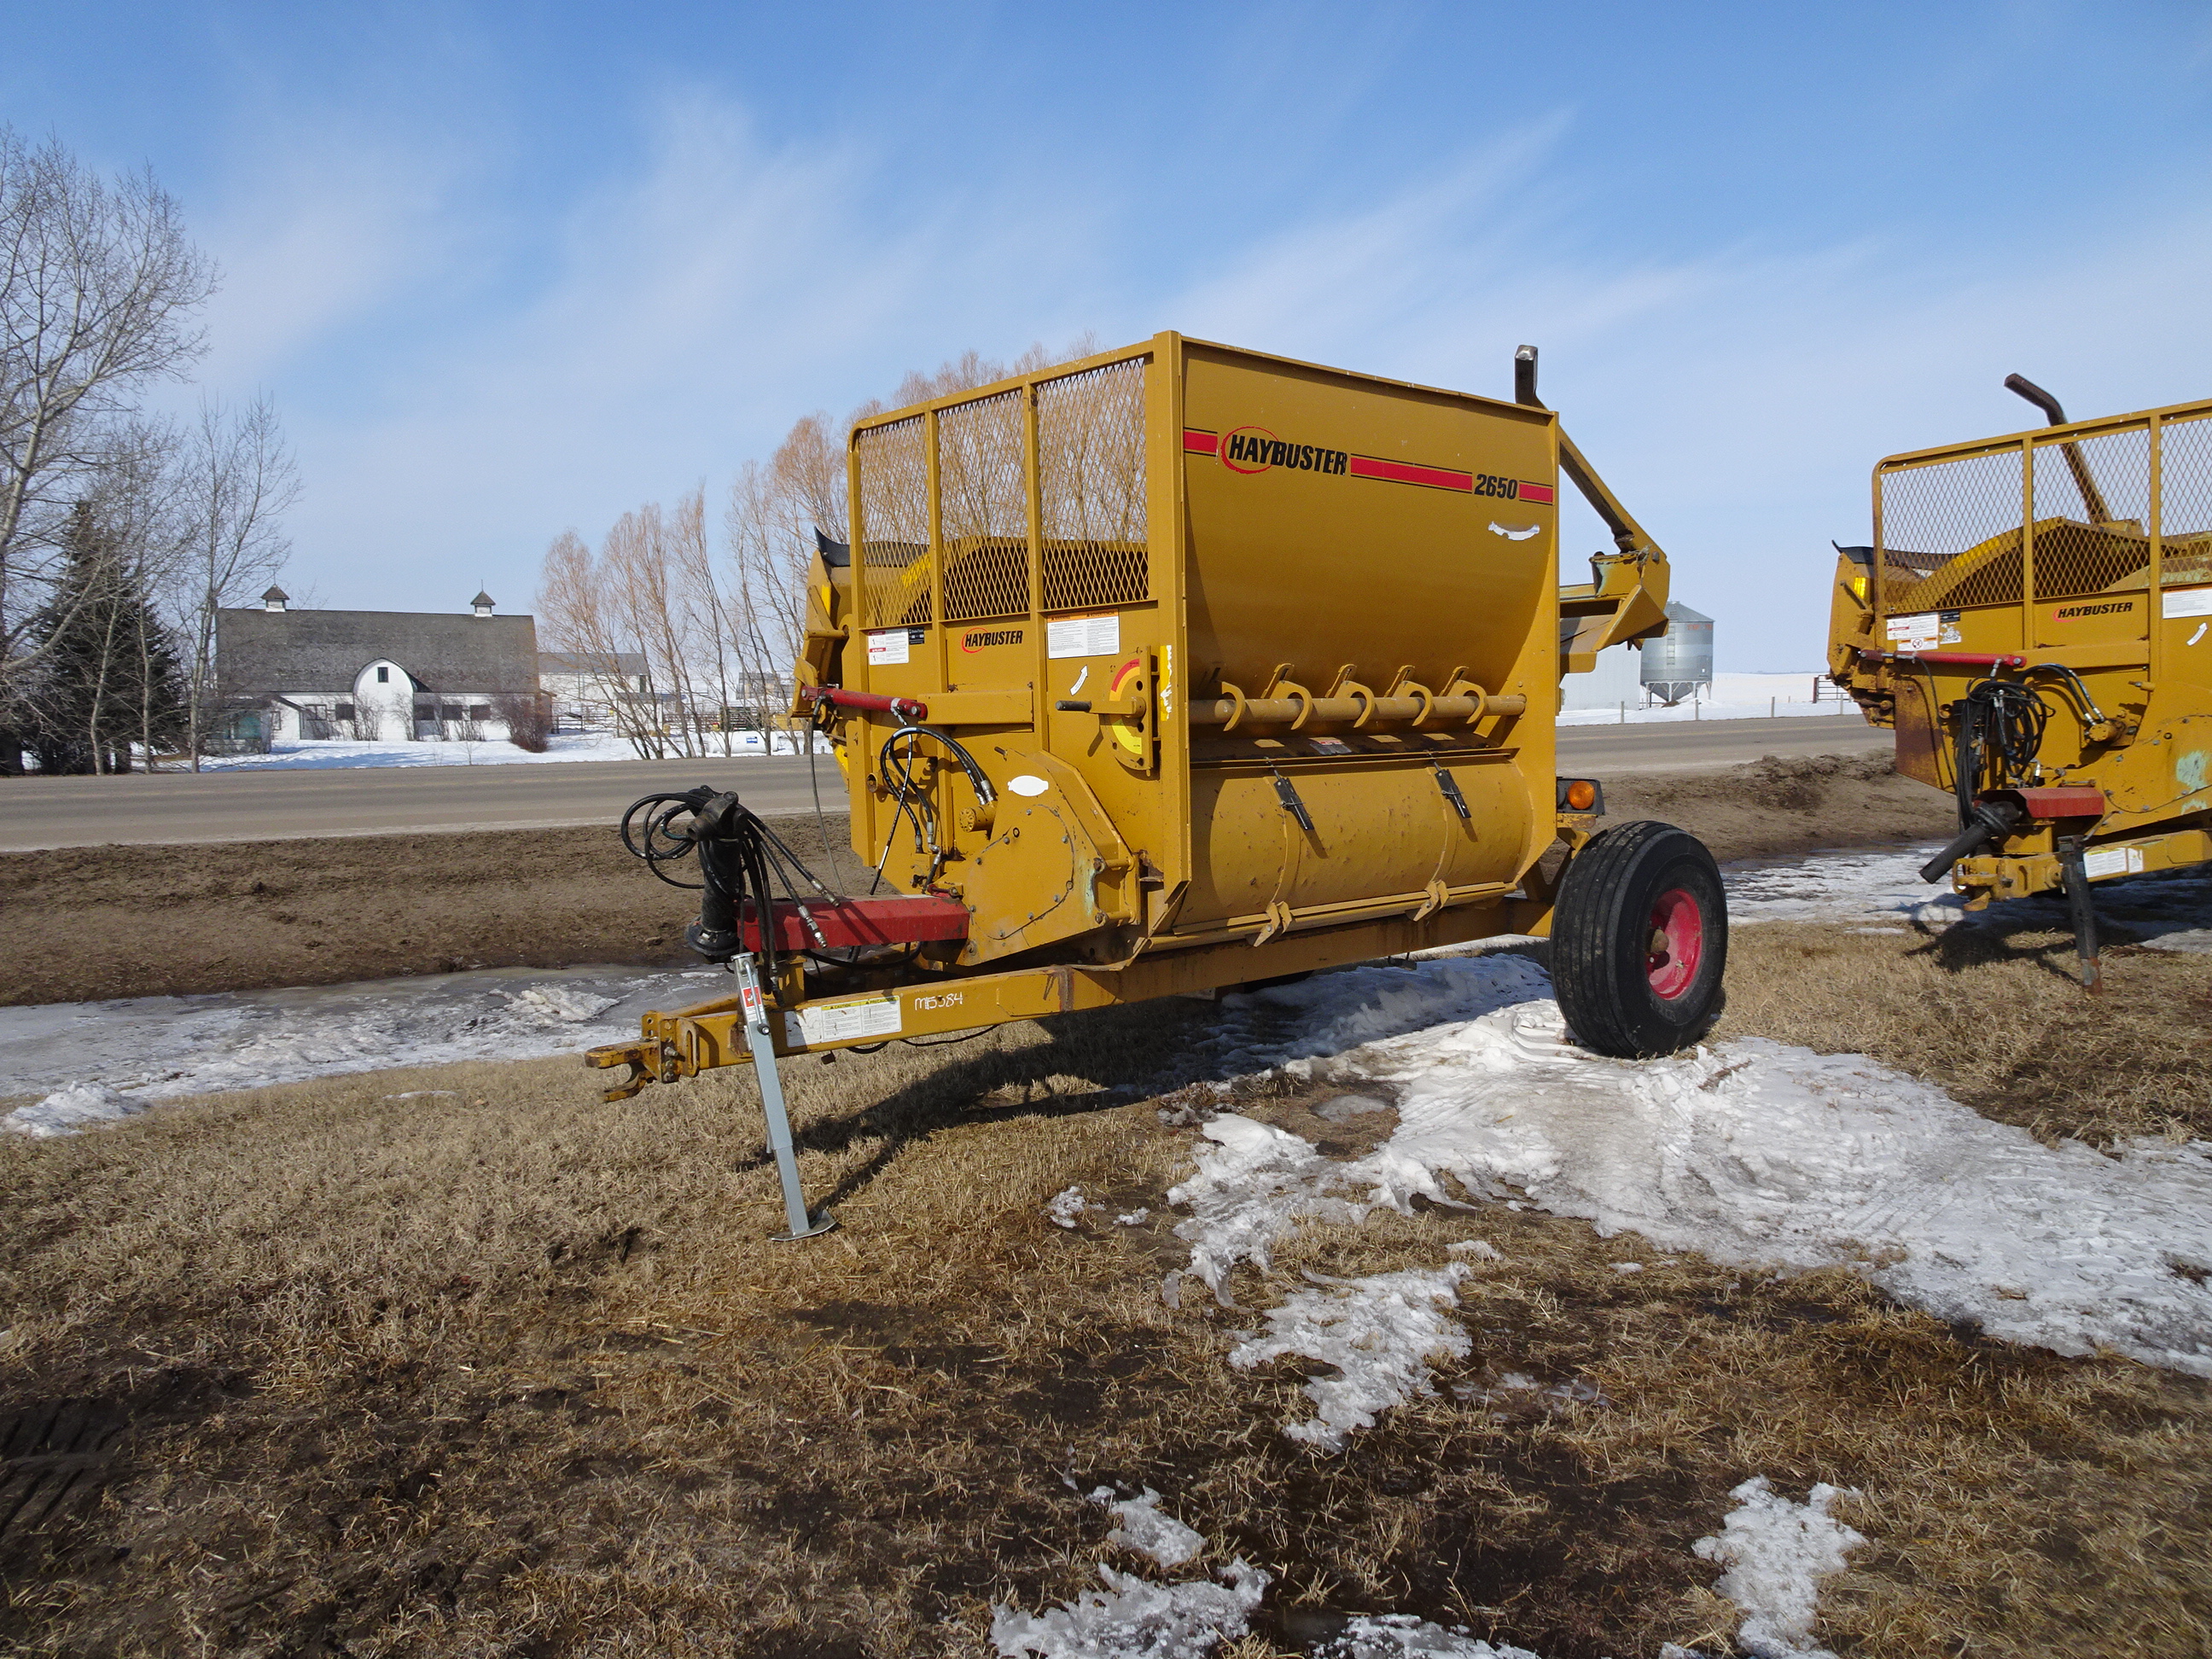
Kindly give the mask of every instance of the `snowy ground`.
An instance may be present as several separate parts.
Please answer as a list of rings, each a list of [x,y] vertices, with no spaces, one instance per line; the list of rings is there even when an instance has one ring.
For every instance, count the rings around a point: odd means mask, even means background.
[[[533,755],[504,741],[381,741],[318,740],[275,744],[269,754],[206,757],[202,770],[331,769],[370,768],[511,764],[599,761],[633,761],[641,757],[629,740],[605,733],[553,736],[546,753]],[[764,753],[763,733],[732,733],[732,746],[738,756]],[[799,754],[799,738],[778,732],[770,736],[776,754]],[[709,735],[714,758],[721,758],[720,735]],[[826,740],[817,739],[820,752],[828,752]]]
[[[1379,1086],[1395,1097],[1401,1124],[1389,1142],[1357,1165],[1335,1164],[1293,1135],[1230,1115],[1214,1120],[1199,1171],[1176,1192],[1194,1277],[1225,1297],[1231,1274],[1304,1212],[1354,1215],[1420,1194],[1516,1192],[1544,1208],[1753,1269],[1850,1264],[1899,1298],[2007,1338],[2078,1354],[2105,1345],[2154,1363],[2212,1376],[2212,1146],[2141,1143],[2111,1158],[2075,1145],[2052,1150],[1862,1055],[1826,1056],[1753,1038],[1645,1063],[1598,1059],[1569,1043],[1541,969],[1517,955],[1366,966],[1225,1001],[1200,1074],[1224,1079],[1282,1066]],[[0,1009],[0,1094],[42,1097],[0,1121],[18,1132],[53,1133],[170,1097],[398,1066],[568,1053],[632,1033],[640,1011],[718,995],[726,975],[586,969],[489,970],[331,987]],[[1287,1351],[1330,1358],[1370,1348],[1377,1381],[1326,1391],[1300,1438],[1335,1445],[1426,1375],[1402,1339],[1450,1307],[1463,1263],[1439,1262],[1401,1284],[1324,1286],[1250,1334],[1252,1361]],[[1919,853],[1829,855],[1746,866],[1729,872],[1734,920],[1822,919],[1897,927],[1959,915],[1912,877]],[[2212,877],[2192,872],[2100,887],[2100,908],[2182,949],[2212,944]]]
[[[1195,1659],[1245,1632],[1272,1580],[1272,1575],[1237,1557],[1213,1572],[1163,1583],[1153,1577],[1100,1566],[1104,1588],[1035,1616],[1003,1603],[995,1608],[990,1637],[1002,1659]],[[1716,1592],[1736,1603],[1744,1615],[1735,1644],[1755,1659],[1835,1659],[1809,1644],[1820,1580],[1845,1566],[1849,1553],[1868,1540],[1827,1513],[1834,1499],[1849,1494],[1826,1484],[1814,1485],[1803,1504],[1790,1500],[1758,1476],[1730,1492],[1737,1503],[1717,1534],[1697,1540],[1692,1552],[1724,1567]],[[1528,1649],[1476,1638],[1464,1626],[1445,1627],[1408,1614],[1361,1613],[1342,1618],[1340,1628],[1309,1650],[1314,1659],[1540,1659]],[[1160,1510],[1161,1495],[1148,1486],[1136,1498],[1117,1500],[1110,1488],[1097,1489],[1085,1501],[1107,1505],[1120,1523],[1110,1540],[1169,1570],[1182,1569],[1208,1549],[1204,1536]],[[1669,1644],[1662,1659],[1699,1659],[1699,1656]]]
[[[270,753],[205,757],[202,771],[311,769],[540,763],[591,761],[631,761],[641,757],[629,740],[603,733],[554,737],[545,754],[530,754],[506,742],[433,742],[320,740],[275,744]],[[1716,721],[1801,716],[1832,717],[1850,710],[1832,701],[1769,703],[1764,697],[1643,708],[1574,710],[1559,715],[1559,726]],[[733,734],[732,745],[738,756],[766,753],[760,733]],[[775,754],[801,753],[796,737],[773,734]],[[719,738],[711,738],[714,758],[720,758]],[[830,752],[826,739],[817,739],[818,752]]]
[[[1673,706],[1644,707],[1640,688],[1626,693],[1625,700],[1564,710],[1559,716],[1559,726],[1661,723],[1804,717],[1831,717],[1855,712],[1856,705],[1820,676],[1809,672],[1796,674],[1719,673],[1694,699]]]
[[[1225,1000],[1198,1066],[1225,1100],[1231,1079],[1276,1069],[1346,1089],[1322,1114],[1363,1115],[1395,1103],[1398,1126],[1371,1154],[1340,1163],[1285,1131],[1225,1110],[1207,1120],[1196,1171],[1170,1194],[1190,1257],[1162,1294],[1212,1293],[1233,1310],[1241,1263],[1266,1263],[1271,1245],[1305,1215],[1350,1221],[1419,1196],[1467,1211],[1468,1237],[1437,1259],[1352,1280],[1317,1277],[1272,1307],[1234,1313],[1231,1364],[1311,1359],[1304,1408],[1277,1428],[1320,1457],[1341,1455],[1396,1405],[1436,1387],[1431,1367],[1469,1341],[1456,1315],[1515,1264],[1480,1237],[1482,1201],[1537,1208],[1761,1274],[1844,1266],[1904,1303],[2007,1340],[2077,1355],[2106,1349],[2184,1372],[2212,1376],[2212,1145],[2138,1141],[2108,1157],[2075,1143],[2049,1148],[1876,1061],[1744,1038],[1649,1062],[1605,1060],[1571,1043],[1541,969],[1519,955],[1484,954],[1373,964]],[[391,1066],[560,1053],[631,1032],[638,1011],[717,995],[724,974],[503,969],[314,989],[0,1010],[0,1094],[45,1096],[0,1123],[30,1134],[62,1133],[174,1096]],[[1104,1572],[1104,1588],[1038,1614],[1002,1607],[991,1635],[1008,1659],[1197,1655],[1246,1628],[1271,1579],[1264,1566],[1235,1559],[1201,1571],[1204,1540],[1162,1510],[1158,1493],[1085,1496],[1113,1509],[1122,1543],[1158,1564],[1158,1573]],[[1745,1651],[1808,1656],[1817,1581],[1863,1540],[1827,1513],[1837,1492],[1817,1485],[1802,1504],[1754,1480],[1737,1490],[1738,1510],[1698,1552],[1726,1569],[1718,1589],[1745,1609]],[[1762,861],[1728,872],[1734,920],[1960,925],[1956,902],[1917,881],[1920,850]],[[2194,872],[2100,885],[2100,910],[2178,949],[2212,944],[2212,878]],[[1410,1616],[1366,1614],[1315,1650],[1354,1659],[1425,1654],[1534,1659]],[[1073,1226],[1089,1206],[1074,1188],[1053,1200],[1054,1221]]]
[[[44,1098],[0,1117],[0,1127],[35,1134],[65,1133],[89,1122],[124,1116],[162,1099],[344,1073],[476,1059],[516,1059],[570,1052],[635,1035],[640,1013],[724,994],[732,981],[719,969],[644,973],[635,969],[586,967],[565,969],[502,969],[311,988],[0,1008],[0,1096],[37,1094]]]
[[[1937,848],[1933,842],[1910,849],[1819,854],[1813,857],[1744,861],[1724,871],[1731,925],[1774,921],[1859,922],[1877,932],[1917,926],[1940,928],[1958,925],[2071,929],[2063,896],[2055,892],[2000,903],[1971,915],[1947,884],[1923,884],[1917,872]],[[2096,907],[2101,922],[2152,948],[2196,952],[2212,951],[2212,868],[2199,867],[2094,883]]]

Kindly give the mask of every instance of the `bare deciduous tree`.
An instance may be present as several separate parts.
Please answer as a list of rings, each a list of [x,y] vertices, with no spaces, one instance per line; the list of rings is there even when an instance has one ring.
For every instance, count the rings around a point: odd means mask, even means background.
[[[524,691],[497,694],[491,702],[496,717],[506,726],[511,744],[528,753],[544,753],[549,750],[553,724],[553,706],[546,694]]]
[[[217,697],[216,637],[218,611],[248,599],[256,585],[274,577],[289,555],[289,543],[282,528],[282,516],[297,498],[300,485],[272,404],[265,394],[235,410],[214,398],[204,398],[182,441],[177,468],[177,510],[180,521],[174,602],[187,638],[189,750],[197,771],[210,711]]]
[[[627,739],[642,758],[661,758],[668,752],[656,706],[643,687],[633,686],[624,671],[624,654],[641,655],[639,643],[625,632],[625,619],[612,595],[606,569],[580,536],[569,530],[556,538],[546,553],[537,602],[541,636],[554,650],[568,654],[579,666],[590,690],[586,700],[602,706],[617,734]]]
[[[0,127],[0,700],[40,653],[27,629],[47,596],[70,513],[131,444],[126,420],[149,384],[181,375],[204,349],[193,315],[214,289],[214,269],[185,235],[177,204],[145,171],[105,182],[53,140],[34,149],[9,128]]]
[[[854,410],[841,430],[821,411],[797,421],[767,464],[746,462],[733,483],[725,517],[726,538],[734,575],[736,655],[748,702],[763,706],[786,696],[805,624],[805,585],[818,531],[836,540],[848,540],[844,435],[854,424],[886,409],[939,398],[1089,355],[1098,348],[1087,333],[1059,354],[1035,344],[1009,365],[970,350],[932,372],[911,371],[902,380],[890,406],[873,400]]]

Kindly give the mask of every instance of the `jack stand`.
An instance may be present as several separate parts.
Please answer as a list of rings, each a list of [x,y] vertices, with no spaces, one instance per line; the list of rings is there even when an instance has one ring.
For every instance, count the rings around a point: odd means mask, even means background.
[[[2083,986],[2092,994],[2101,994],[2103,988],[2097,925],[2085,864],[2083,841],[2077,836],[2060,838],[2057,851],[2075,932]]]
[[[826,1209],[811,1214],[805,1207],[797,1169],[791,1130],[776,1063],[770,1021],[773,1015],[763,996],[757,956],[749,952],[737,956],[734,964],[739,984],[749,1045],[753,1059],[767,1125],[769,1146],[776,1164],[787,1212],[787,1231],[774,1236],[775,1242],[791,1242],[823,1234],[837,1224]]]

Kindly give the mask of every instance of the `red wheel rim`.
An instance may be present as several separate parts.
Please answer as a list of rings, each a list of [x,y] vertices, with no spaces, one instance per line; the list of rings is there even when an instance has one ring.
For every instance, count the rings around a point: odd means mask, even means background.
[[[1695,896],[1685,889],[1674,888],[1663,892],[1654,902],[1646,927],[1645,966],[1650,990],[1658,999],[1672,1000],[1686,994],[1696,979],[1702,953],[1703,934],[1702,908]]]

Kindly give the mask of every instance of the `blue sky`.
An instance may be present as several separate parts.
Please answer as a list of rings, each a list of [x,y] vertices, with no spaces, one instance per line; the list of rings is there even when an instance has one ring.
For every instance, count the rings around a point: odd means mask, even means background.
[[[294,575],[332,605],[457,610],[483,581],[509,611],[528,605],[544,544],[568,526],[594,538],[628,506],[726,482],[809,410],[841,410],[970,345],[998,356],[1091,332],[1110,345],[1167,329],[1405,378],[1504,395],[1516,343],[1542,346],[1547,400],[1675,561],[1677,594],[1714,616],[1723,668],[1807,670],[1819,662],[1831,538],[1865,536],[1867,471],[1880,454],[2033,423],[1998,382],[2019,369],[2087,415],[2212,395],[2212,10],[2201,4],[1767,5],[1751,6],[8,6],[0,117],[111,169],[149,161],[225,270],[203,382],[226,395],[275,394],[303,468]],[[1588,519],[1571,524],[1577,551],[1603,540]]]

